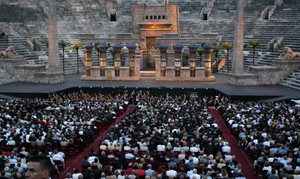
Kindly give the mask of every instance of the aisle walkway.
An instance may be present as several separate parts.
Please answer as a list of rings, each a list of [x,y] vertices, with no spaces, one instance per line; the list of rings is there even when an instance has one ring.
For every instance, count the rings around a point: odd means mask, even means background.
[[[251,161],[249,160],[247,156],[242,149],[240,149],[236,142],[235,138],[231,134],[229,130],[226,126],[224,122],[217,112],[215,108],[216,107],[209,107],[210,114],[212,115],[215,121],[218,125],[222,132],[225,140],[228,141],[231,148],[231,153],[236,156],[237,162],[241,164],[242,166],[244,176],[248,179],[256,179],[259,178],[255,175],[253,165]]]
[[[63,171],[61,171],[61,175],[60,175],[59,179],[65,179],[66,174],[69,173],[73,174],[73,169],[76,168],[80,170],[78,171],[82,171],[81,162],[86,155],[87,157],[91,150],[92,149],[97,153],[99,149],[98,146],[99,146],[99,142],[101,139],[105,139],[108,134],[109,130],[113,127],[114,127],[114,124],[109,125],[104,131],[100,131],[100,134],[98,138],[91,144],[81,152],[80,150],[76,156],[72,157],[69,157],[71,158],[67,160],[66,165],[66,169]],[[130,112],[134,110],[134,108],[129,106],[126,110],[122,115],[117,117],[116,122],[115,124],[119,124]]]

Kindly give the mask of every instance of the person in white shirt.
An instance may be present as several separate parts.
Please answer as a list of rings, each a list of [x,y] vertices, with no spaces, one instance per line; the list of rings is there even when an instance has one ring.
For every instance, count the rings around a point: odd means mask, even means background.
[[[193,174],[188,177],[191,179],[199,179],[202,177],[197,173],[197,169],[193,169],[192,172],[193,170]]]
[[[132,154],[133,153],[128,152],[125,154],[125,159],[131,160],[132,159],[136,157]]]
[[[197,147],[194,145],[193,144],[190,148],[190,152],[192,152],[196,153],[200,151],[199,147]]]
[[[158,144],[157,147],[157,149],[158,153],[159,151],[164,152],[166,151],[166,146],[162,144]]]
[[[53,151],[52,160],[55,161],[61,161],[63,165],[63,168],[65,168],[65,161],[62,155],[57,152],[59,151],[55,150]]]
[[[225,142],[225,143],[222,148],[222,152],[228,154],[232,153],[231,152],[231,148],[228,144],[228,142]]]
[[[166,170],[166,174],[170,179],[170,177],[175,178],[177,174],[177,171],[172,168],[170,168],[167,172]]]

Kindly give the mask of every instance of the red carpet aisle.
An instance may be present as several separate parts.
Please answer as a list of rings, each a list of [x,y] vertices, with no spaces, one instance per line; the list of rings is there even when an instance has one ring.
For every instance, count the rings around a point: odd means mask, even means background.
[[[113,127],[113,124],[109,126],[103,131],[100,131],[100,134],[98,138],[88,147],[83,150],[85,151],[80,152],[75,156],[69,158],[66,163],[66,169],[63,171],[61,171],[61,175],[60,175],[59,179],[65,179],[66,174],[69,173],[73,174],[73,170],[74,168],[78,168],[81,172],[81,162],[83,158],[89,154],[91,149],[92,149],[96,152],[98,152],[99,148],[98,147],[100,139],[104,139],[107,135],[109,130]],[[134,110],[134,108],[129,106],[126,110],[122,115],[117,117],[116,122],[116,124],[119,124],[121,120],[125,118],[125,117],[130,111]]]
[[[244,176],[248,179],[256,179],[259,178],[255,175],[252,162],[248,159],[245,153],[241,150],[237,144],[235,139],[234,136],[232,136],[229,130],[226,126],[222,119],[218,114],[215,108],[216,107],[209,107],[210,114],[212,115],[215,121],[216,122],[223,133],[224,139],[228,141],[231,148],[231,151],[232,155],[235,155],[237,160],[242,166]]]

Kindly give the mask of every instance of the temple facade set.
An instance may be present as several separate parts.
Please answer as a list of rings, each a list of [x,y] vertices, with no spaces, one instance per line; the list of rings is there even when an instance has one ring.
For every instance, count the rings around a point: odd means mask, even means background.
[[[188,47],[189,53],[188,66],[183,66],[182,61],[183,51],[184,45],[177,44],[171,47],[165,44],[158,45],[159,53],[154,55],[155,63],[155,80],[162,81],[215,81],[215,77],[212,74],[211,65],[212,47],[208,44],[204,45],[203,48],[205,53],[204,60],[204,67],[198,66],[196,64],[196,52],[199,47],[196,45],[189,45]],[[107,53],[109,46],[105,45],[98,46],[100,52],[99,61],[99,65],[93,65],[92,60],[92,55],[93,45],[85,45],[85,68],[86,70],[84,75],[82,75],[81,80],[140,80],[141,57],[142,53],[136,45],[127,45],[126,47],[127,51],[124,66],[121,65],[121,53],[123,46],[118,44],[117,44],[112,47],[114,56],[113,66],[107,65]]]

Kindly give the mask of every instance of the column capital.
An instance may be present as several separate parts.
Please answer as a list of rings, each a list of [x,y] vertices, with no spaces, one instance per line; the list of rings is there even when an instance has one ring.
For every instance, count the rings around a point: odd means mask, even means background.
[[[207,53],[205,54],[210,53],[212,52],[212,46],[209,44],[205,44],[204,46],[203,44],[204,53]]]
[[[85,51],[89,52],[93,50],[92,49],[95,47],[93,45],[89,44],[88,44],[84,46]]]
[[[158,46],[159,49],[161,53],[166,53],[168,48],[169,48],[169,46],[165,44],[162,44]]]
[[[120,54],[121,50],[121,49],[123,46],[119,44],[115,44],[113,47],[113,48],[115,52],[119,52]]]
[[[177,53],[181,53],[182,50],[184,46],[180,44],[177,44],[173,46],[173,48],[176,54]]]
[[[190,53],[196,53],[196,51],[198,48],[198,46],[194,44],[192,44],[188,46]]]
[[[107,45],[100,45],[98,48],[101,53],[105,53],[107,51],[108,47]]]
[[[137,47],[136,45],[127,45],[127,47],[129,51],[129,53],[135,53],[135,51]]]

